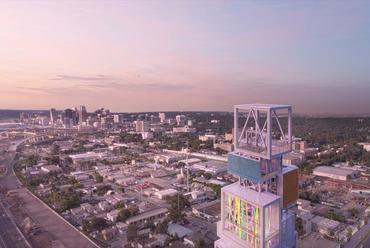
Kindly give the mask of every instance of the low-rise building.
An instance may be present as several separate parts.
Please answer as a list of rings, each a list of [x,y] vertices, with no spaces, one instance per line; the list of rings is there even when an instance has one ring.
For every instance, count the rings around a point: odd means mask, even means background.
[[[159,208],[157,209],[156,209],[144,212],[138,215],[131,217],[130,218],[126,220],[126,224],[134,224],[140,226],[144,225],[147,223],[153,222],[157,222],[161,220],[165,217],[168,212],[168,209],[166,208]]]
[[[41,170],[47,173],[56,172],[61,172],[62,170],[59,166],[53,165],[45,165],[41,167]]]
[[[128,224],[121,222],[117,222],[116,224],[117,230],[118,228],[119,233],[124,234],[126,234],[128,228]]]
[[[217,136],[213,134],[204,134],[206,135],[201,135],[198,137],[200,141],[206,142],[209,141],[209,140],[214,141],[216,140]]]
[[[84,211],[89,213],[93,213],[95,210],[94,206],[93,206],[89,203],[82,203],[80,206],[83,211],[84,209]]]
[[[283,155],[283,164],[286,165],[299,165],[304,159],[304,154],[301,154],[303,153],[293,151],[293,152],[288,153]]]
[[[337,229],[340,224],[340,222],[326,218],[320,216],[316,216],[311,220],[312,222],[312,227],[314,231],[317,231],[323,234],[330,235]]]
[[[192,211],[193,214],[200,218],[207,219],[205,220],[211,221],[215,221],[219,219],[220,218],[221,208],[221,204],[219,199],[210,202],[206,202],[195,206],[193,206]]]
[[[178,191],[174,189],[164,189],[166,190],[161,190],[155,193],[156,196],[160,199],[164,199],[168,197],[170,197],[176,195],[177,195]]]
[[[112,210],[113,207],[106,201],[103,201],[98,203],[98,207],[103,211],[108,211]]]
[[[173,129],[173,133],[195,133],[196,131],[196,129],[191,127],[185,126],[183,127],[174,127]]]
[[[224,151],[230,152],[233,151],[233,144],[229,143],[214,143],[213,148],[216,149],[220,149]]]
[[[112,222],[116,222],[119,215],[120,210],[116,209],[114,210],[113,210],[107,213],[107,219]]]
[[[105,152],[100,153],[92,152],[88,152],[86,153],[81,154],[69,155],[69,156],[72,160],[74,164],[76,164],[80,162],[85,162],[99,159],[103,159],[103,158],[107,157],[107,153]]]
[[[349,179],[357,177],[359,174],[359,172],[355,170],[351,170],[340,168],[333,167],[329,166],[320,166],[313,169],[313,175],[318,176],[325,177],[333,179],[345,181]]]
[[[366,142],[362,142],[364,143],[359,143],[359,145],[362,145],[363,149],[364,149],[368,152],[370,152],[370,143]]]
[[[216,161],[211,160],[213,161],[208,161],[195,164],[190,168],[193,170],[199,170],[204,172],[209,173],[213,175],[218,174],[224,172],[226,172],[228,167],[226,162]]]
[[[193,231],[192,230],[185,227],[181,225],[174,223],[170,224],[169,223],[167,230],[168,234],[170,234],[172,236],[176,236],[180,238],[182,238],[193,233]]]

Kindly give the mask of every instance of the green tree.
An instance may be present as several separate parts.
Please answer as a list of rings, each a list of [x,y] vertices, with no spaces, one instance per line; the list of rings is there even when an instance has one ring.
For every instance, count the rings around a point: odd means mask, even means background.
[[[117,220],[123,222],[124,222],[129,218],[131,217],[131,213],[129,209],[127,208],[122,208],[119,213],[118,216]]]
[[[96,183],[102,183],[103,181],[103,176],[99,175],[101,174],[96,173],[95,175],[95,179]]]
[[[349,227],[347,231],[347,232],[346,236],[348,241],[351,240],[353,233],[352,228]]]
[[[195,246],[193,247],[198,248],[205,248],[206,247],[206,243],[205,243],[204,239],[200,239],[195,241]]]
[[[116,209],[120,209],[124,208],[124,204],[121,200],[120,202],[115,203],[113,207]]]
[[[51,154],[54,155],[58,155],[60,151],[60,146],[55,144],[54,144],[51,149]]]
[[[107,227],[108,225],[105,219],[104,218],[96,217],[95,216],[88,220],[84,219],[82,222],[82,227],[83,231],[89,233],[95,231],[100,231]]]
[[[301,218],[297,217],[295,220],[295,228],[297,231],[299,236],[303,235],[304,233],[303,223]]]
[[[203,175],[205,179],[209,180],[210,179],[212,178],[212,174],[208,173],[204,173],[204,175]]]
[[[168,198],[167,201],[170,205],[168,219],[175,222],[184,222],[185,220],[185,215],[183,212],[185,208],[190,206],[190,204],[189,202],[183,195],[179,194],[177,196],[173,196]]]
[[[214,191],[218,199],[219,198],[221,197],[221,187],[220,185],[212,184],[207,185]]]
[[[127,233],[127,237],[128,241],[132,241],[136,240],[138,234],[137,231],[137,226],[133,224],[129,224],[128,226]]]
[[[109,185],[99,185],[98,187],[97,185],[96,192],[99,196],[101,196],[107,193],[108,190],[112,190],[112,187]]]
[[[70,209],[75,208],[80,206],[80,194],[76,192],[71,192],[73,193],[66,193],[62,194],[60,201],[60,209],[59,207],[60,212],[63,212]]]
[[[155,229],[155,233],[159,234],[163,234],[167,232],[168,224],[169,223],[165,220],[157,224],[156,228]]]

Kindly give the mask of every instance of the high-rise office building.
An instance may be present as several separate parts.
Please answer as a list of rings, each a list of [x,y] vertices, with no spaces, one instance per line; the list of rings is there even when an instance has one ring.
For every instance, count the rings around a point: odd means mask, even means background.
[[[80,125],[84,123],[85,121],[86,123],[87,117],[87,111],[85,106],[80,106],[79,113],[79,123]]]
[[[123,115],[121,114],[117,114],[113,115],[114,124],[115,123],[122,123],[123,119]]]
[[[148,132],[149,130],[149,122],[145,121],[136,121],[136,132]]]
[[[292,108],[288,105],[260,104],[235,105],[234,112],[234,143],[235,151],[228,154],[229,172],[239,178],[238,182],[221,188],[221,218],[217,226],[217,235],[221,238],[215,242],[215,248],[224,248],[228,247],[243,248],[247,247],[254,248],[292,248],[296,247],[295,224],[294,215],[289,212],[289,207],[295,204],[298,197],[298,171],[296,166],[286,166],[282,164],[282,155],[292,150]]]
[[[65,110],[64,111],[64,116],[63,123],[68,125],[69,126],[74,126],[78,124],[78,114],[75,110],[71,109],[67,109]]]
[[[164,123],[166,119],[166,117],[165,113],[159,113],[159,118],[161,123]]]
[[[21,112],[20,115],[20,121],[22,121],[22,122],[28,119],[29,118],[29,114],[25,112]]]
[[[50,121],[52,125],[56,124],[58,118],[58,114],[56,110],[57,109],[52,108],[50,111]]]
[[[176,121],[178,126],[182,126],[185,125],[186,120],[186,116],[184,115],[177,115],[176,117]]]

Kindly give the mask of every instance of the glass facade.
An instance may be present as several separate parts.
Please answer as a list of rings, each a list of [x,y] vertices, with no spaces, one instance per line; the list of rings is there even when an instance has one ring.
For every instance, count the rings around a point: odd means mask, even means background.
[[[279,218],[279,214],[275,214],[280,211],[279,202],[276,202],[264,208],[265,214],[265,219],[264,217],[265,223],[265,235],[264,233],[265,241],[265,247],[267,248],[271,248],[278,247],[279,245],[279,230],[280,226]]]
[[[224,207],[225,205],[223,220],[224,218],[224,229],[230,232],[239,238],[245,241],[248,247],[260,247],[261,220],[261,212],[260,208],[240,199],[238,196],[234,196],[228,193],[224,193]]]
[[[263,209],[259,206],[257,206],[246,201],[237,196],[224,192],[223,197],[224,214],[223,218],[224,222],[224,230],[229,232],[236,237],[244,241],[247,247],[251,247],[255,248],[260,247],[263,228],[263,211],[265,211],[265,220],[264,218],[265,231],[264,235],[265,239],[265,246],[269,248],[279,247],[279,201],[276,202]]]
[[[229,153],[228,158],[228,165],[229,163],[228,172],[236,176],[240,176],[242,179],[246,179],[251,181],[255,183],[259,182],[261,177],[261,172],[260,161],[257,160],[247,159],[238,155],[234,153]]]

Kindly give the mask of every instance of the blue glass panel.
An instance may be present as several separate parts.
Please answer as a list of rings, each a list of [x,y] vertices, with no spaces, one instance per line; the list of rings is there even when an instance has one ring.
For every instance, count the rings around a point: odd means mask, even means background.
[[[243,157],[237,155],[233,153],[229,153],[228,158],[228,172],[236,176],[240,176],[241,178],[250,180],[251,181],[256,183],[260,181],[261,175],[260,162]]]

